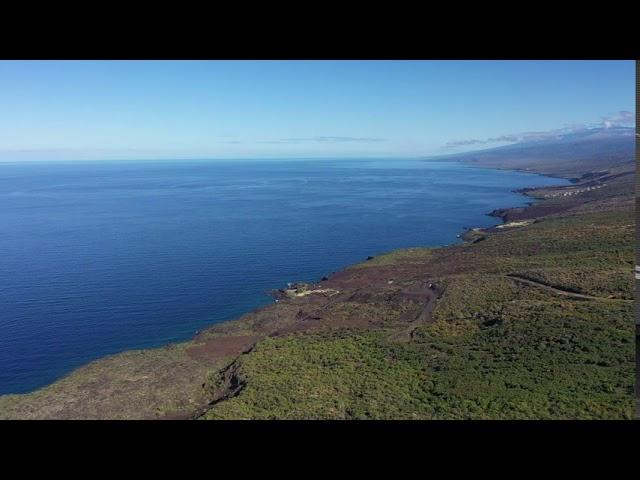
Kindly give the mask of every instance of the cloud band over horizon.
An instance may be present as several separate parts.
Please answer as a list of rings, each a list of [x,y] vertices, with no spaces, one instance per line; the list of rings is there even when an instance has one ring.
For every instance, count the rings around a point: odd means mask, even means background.
[[[536,132],[525,132],[514,134],[508,134],[483,140],[479,139],[466,139],[447,142],[445,148],[454,148],[478,145],[485,145],[501,143],[520,143],[560,139],[567,135],[593,131],[600,129],[631,128],[635,127],[635,114],[627,110],[623,110],[609,116],[602,117],[600,122],[589,124],[585,123],[579,124],[566,125],[562,128]]]

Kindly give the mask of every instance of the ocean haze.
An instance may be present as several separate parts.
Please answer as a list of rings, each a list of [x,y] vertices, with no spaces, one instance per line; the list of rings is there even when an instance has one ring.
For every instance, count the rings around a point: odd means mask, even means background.
[[[0,393],[23,393],[47,384],[90,360],[125,350],[157,346],[189,338],[203,326],[230,319],[271,301],[265,291],[296,281],[316,281],[326,274],[387,251],[410,246],[438,246],[456,242],[456,236],[464,226],[488,226],[498,222],[485,214],[496,208],[523,205],[530,200],[512,191],[524,187],[566,184],[563,180],[523,173],[474,167],[452,162],[405,160],[358,160],[338,159],[307,161],[139,161],[0,164],[0,254],[4,260],[0,269]]]

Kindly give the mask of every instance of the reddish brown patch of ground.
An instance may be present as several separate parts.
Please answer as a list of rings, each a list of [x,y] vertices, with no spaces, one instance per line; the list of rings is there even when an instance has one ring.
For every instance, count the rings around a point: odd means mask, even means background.
[[[335,273],[330,277],[328,281],[323,282],[324,288],[332,288],[342,291],[342,290],[378,287],[386,287],[389,281],[394,281],[398,279],[409,279],[417,275],[427,278],[428,274],[425,270],[425,266],[421,264],[409,265],[400,263],[396,265],[374,266],[355,269],[349,269]]]
[[[213,360],[218,360],[230,356],[239,355],[249,350],[256,342],[261,337],[255,336],[232,336],[226,337],[209,338],[201,343],[188,348],[186,353],[191,357],[196,359]]]

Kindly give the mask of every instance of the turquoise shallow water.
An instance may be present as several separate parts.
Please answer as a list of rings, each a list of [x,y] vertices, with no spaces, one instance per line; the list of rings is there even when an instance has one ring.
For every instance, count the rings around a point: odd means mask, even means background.
[[[526,204],[530,200],[511,191],[526,186],[559,185],[566,181],[522,173],[478,168],[452,163],[401,160],[334,160],[302,161],[142,161],[0,164],[0,393],[22,393],[46,385],[79,366],[101,356],[130,349],[157,346],[188,338],[206,325],[226,320],[271,301],[265,292],[293,281],[316,281],[324,275],[383,252],[402,247],[452,244],[464,226],[488,226],[498,222],[485,214],[493,209]]]

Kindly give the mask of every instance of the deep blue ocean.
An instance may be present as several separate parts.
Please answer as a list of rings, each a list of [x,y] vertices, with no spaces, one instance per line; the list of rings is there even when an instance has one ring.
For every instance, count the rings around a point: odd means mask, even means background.
[[[88,361],[124,350],[158,346],[188,338],[207,325],[231,319],[254,308],[272,301],[265,291],[296,281],[318,281],[321,277],[373,255],[404,247],[453,244],[464,226],[489,226],[499,222],[485,214],[496,208],[523,205],[531,200],[511,190],[528,186],[558,185],[566,182],[537,175],[472,167],[454,163],[400,160],[362,160],[264,161],[134,161],[0,164],[0,393],[24,393],[48,384]]]

